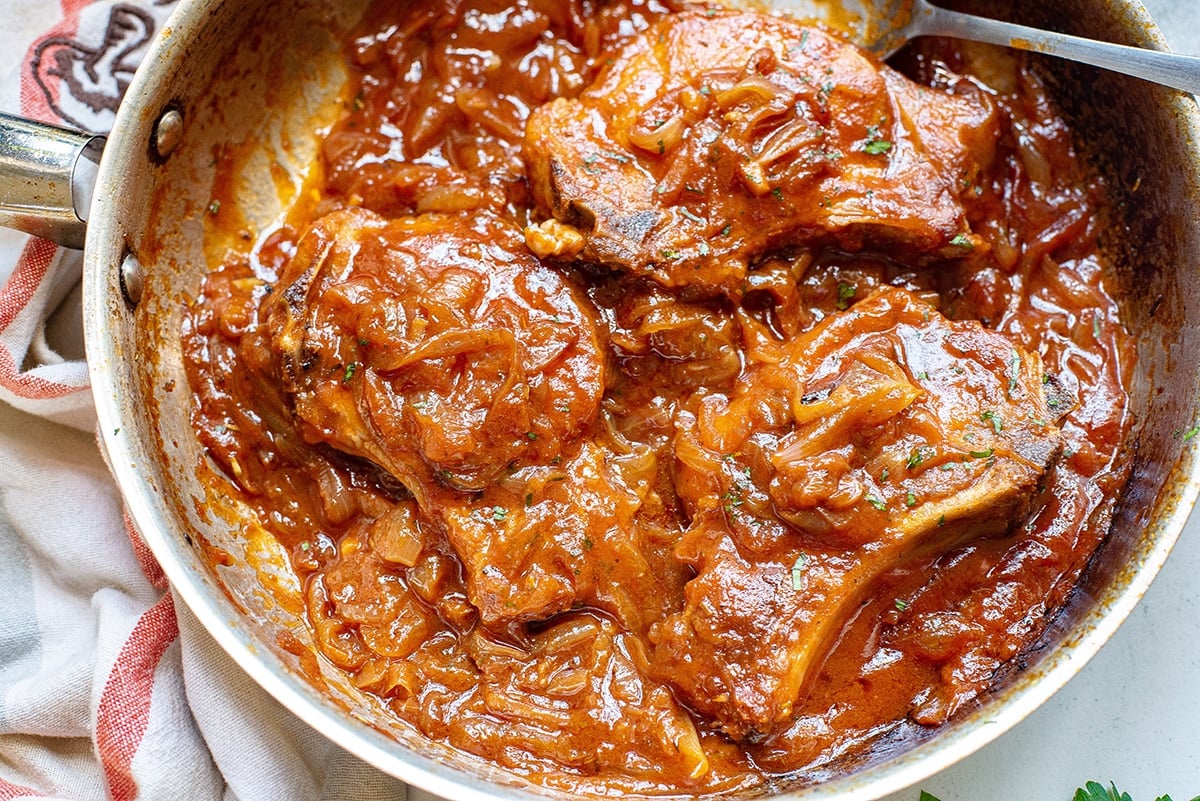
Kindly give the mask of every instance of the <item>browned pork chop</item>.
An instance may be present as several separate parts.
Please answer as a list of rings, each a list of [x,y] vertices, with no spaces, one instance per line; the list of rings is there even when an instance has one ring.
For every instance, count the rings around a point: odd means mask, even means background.
[[[992,159],[998,131],[994,104],[972,84],[960,81],[951,92],[919,86],[850,45],[812,28],[758,14],[692,10],[665,17],[616,55],[594,84],[576,99],[559,99],[536,110],[528,121],[523,152],[539,212],[553,219],[527,229],[528,244],[541,256],[577,257],[704,293],[739,294],[747,266],[765,251],[824,240],[855,250],[865,242],[897,243],[918,254],[947,255],[964,252],[971,242],[964,204],[974,197],[974,182]]]

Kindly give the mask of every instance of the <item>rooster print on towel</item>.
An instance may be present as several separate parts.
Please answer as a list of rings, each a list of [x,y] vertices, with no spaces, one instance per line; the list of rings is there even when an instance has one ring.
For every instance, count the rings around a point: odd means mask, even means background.
[[[80,3],[63,0],[66,19],[35,43],[30,54],[24,97],[26,113],[95,133],[105,133],[111,129],[117,109],[149,44],[175,4],[175,0],[156,0],[152,3],[110,2]]]

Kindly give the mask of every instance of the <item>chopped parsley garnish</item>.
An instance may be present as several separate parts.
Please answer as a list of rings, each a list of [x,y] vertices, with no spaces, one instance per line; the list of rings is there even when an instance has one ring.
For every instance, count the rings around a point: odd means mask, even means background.
[[[894,602],[894,606],[899,612],[903,612],[907,610],[909,606],[907,602],[901,599],[896,599]]]
[[[805,583],[805,577],[804,573],[808,559],[807,555],[801,554],[796,560],[791,569],[791,581],[793,590],[798,592],[804,589]]]
[[[916,447],[910,454],[906,462],[907,469],[911,471],[923,463],[926,457],[926,453],[927,449],[923,447]]]
[[[892,142],[883,139],[878,126],[870,126],[867,130],[867,136],[864,146],[864,151],[870,155],[883,155],[889,152],[893,146]]]
[[[531,441],[536,441],[539,435],[532,431],[528,431],[524,434],[526,438]]]
[[[1182,441],[1186,442],[1192,439],[1197,436],[1200,432],[1200,425],[1191,428],[1187,431],[1183,433],[1182,437]]]
[[[979,459],[987,459],[994,456],[994,448],[989,448],[984,451],[970,451],[969,454],[972,458]]]
[[[875,508],[881,511],[886,509],[886,503],[880,498],[873,496],[867,496],[866,501]]]
[[[736,491],[731,490],[726,492],[723,496],[726,502],[725,507],[728,511],[732,512],[744,502],[741,496]]]
[[[950,240],[950,244],[956,247],[960,247],[969,249],[973,249],[974,245],[969,236],[963,233],[959,233]]]
[[[906,497],[905,502],[908,507],[911,508],[917,505],[918,501],[916,495],[912,491],[906,492]]]
[[[1003,429],[1002,420],[993,410],[986,410],[981,413],[981,420],[991,423],[996,433],[999,434]]]
[[[342,379],[342,383],[348,383],[354,376],[358,367],[358,362],[352,362],[346,366]]]
[[[672,248],[666,248],[659,251],[662,258],[670,260],[677,260],[683,256],[679,250]]]
[[[221,204],[219,199],[215,199],[211,201],[208,207],[209,214],[213,215],[217,215],[220,209]]]
[[[1009,383],[1008,394],[1011,398],[1014,391],[1017,389],[1021,363],[1019,354],[1015,348],[1010,351],[1010,366],[1011,370]]]
[[[839,310],[844,310],[848,309],[851,302],[855,297],[857,290],[854,284],[839,282],[837,289],[837,301],[836,305]]]
[[[532,506],[533,502],[533,492],[528,492],[525,497],[525,507],[528,508]]]
[[[491,510],[491,516],[494,521],[501,521],[505,520],[508,514],[508,510],[506,508],[499,506],[494,506]]]

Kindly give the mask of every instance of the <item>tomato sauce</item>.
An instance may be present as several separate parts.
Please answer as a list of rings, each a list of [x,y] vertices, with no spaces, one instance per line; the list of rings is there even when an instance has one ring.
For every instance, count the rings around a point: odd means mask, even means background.
[[[320,655],[422,733],[542,785],[579,794],[693,795],[822,779],[937,730],[1015,668],[1066,598],[1105,534],[1123,480],[1132,341],[1120,323],[1098,242],[1108,218],[1104,187],[1076,151],[1072,134],[1023,56],[980,46],[931,41],[904,53],[901,75],[825,32],[757,15],[652,0],[426,0],[374,6],[344,50],[352,75],[341,118],[326,135],[307,199],[251,252],[212,266],[182,330],[196,431],[223,478],[290,554]]]

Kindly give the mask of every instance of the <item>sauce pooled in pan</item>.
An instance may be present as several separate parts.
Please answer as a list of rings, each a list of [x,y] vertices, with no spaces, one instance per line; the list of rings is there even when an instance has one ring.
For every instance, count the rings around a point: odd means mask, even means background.
[[[326,136],[312,184],[317,192],[251,254],[214,267],[185,318],[184,342],[199,436],[231,487],[291,554],[320,654],[424,734],[541,784],[580,793],[698,794],[830,775],[865,753],[918,737],[973,703],[1043,630],[1103,537],[1124,473],[1117,456],[1130,424],[1125,387],[1133,351],[1108,290],[1097,239],[1105,220],[1104,190],[1081,161],[1036,75],[1010,52],[933,42],[910,55],[907,77],[824,31],[761,14],[639,0],[426,1],[376,6],[346,49],[353,76],[343,117]]]

